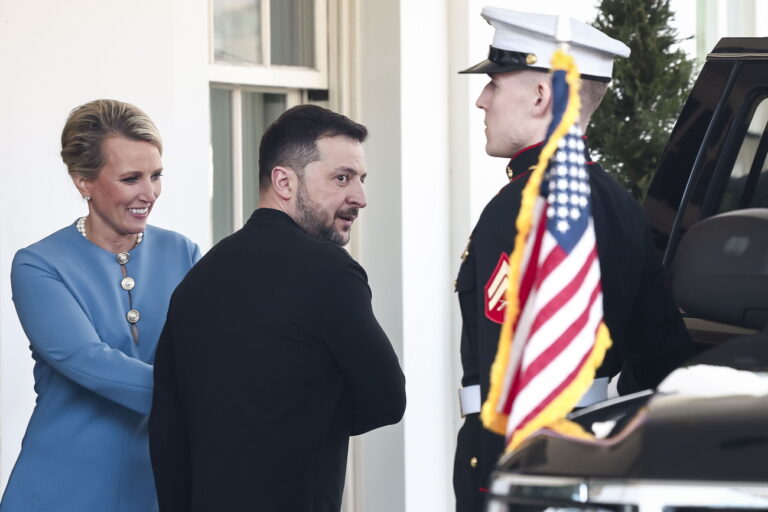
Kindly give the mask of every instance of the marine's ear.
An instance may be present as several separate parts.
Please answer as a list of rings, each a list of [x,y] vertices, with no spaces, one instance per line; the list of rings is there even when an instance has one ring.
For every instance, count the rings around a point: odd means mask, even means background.
[[[536,85],[535,90],[535,94],[533,108],[533,114],[536,116],[548,115],[551,109],[552,103],[552,90],[550,80],[539,80]],[[550,75],[544,75],[548,77]]]

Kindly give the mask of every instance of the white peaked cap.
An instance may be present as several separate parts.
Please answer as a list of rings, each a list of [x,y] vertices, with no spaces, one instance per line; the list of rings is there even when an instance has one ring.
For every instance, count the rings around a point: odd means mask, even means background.
[[[562,43],[557,40],[558,22],[559,16],[522,12],[495,7],[483,7],[482,16],[495,30],[489,58],[461,72],[462,73],[499,73],[523,69],[548,70],[552,56]],[[566,18],[570,25],[569,53],[573,56],[582,77],[606,81],[612,77],[613,57],[628,57],[631,51],[625,44],[608,36],[599,30],[578,20]]]

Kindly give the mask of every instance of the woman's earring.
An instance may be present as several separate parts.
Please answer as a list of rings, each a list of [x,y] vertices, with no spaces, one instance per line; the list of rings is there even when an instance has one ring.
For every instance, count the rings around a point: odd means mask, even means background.
[[[87,201],[90,201],[91,199],[91,197],[89,196],[83,196],[83,199]]]

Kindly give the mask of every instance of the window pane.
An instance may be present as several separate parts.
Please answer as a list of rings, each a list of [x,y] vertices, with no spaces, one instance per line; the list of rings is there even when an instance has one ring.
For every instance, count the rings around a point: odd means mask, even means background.
[[[760,171],[754,193],[749,204],[750,207],[755,207],[768,208],[768,98],[761,103],[756,112],[749,130],[750,133],[761,137],[755,159],[755,165],[760,165]]]
[[[233,229],[232,136],[231,101],[231,94],[229,90],[212,88],[210,93],[211,109],[211,159],[213,168],[212,187],[212,238],[215,243],[232,233]]]
[[[214,58],[216,62],[239,64],[262,64],[260,0],[213,0],[214,32]]]
[[[314,48],[315,26],[314,13],[314,0],[272,0],[270,4],[271,40],[271,62],[275,65],[281,65],[311,67],[315,67]]]
[[[761,172],[759,176],[756,188],[749,207],[758,208],[756,207],[764,208],[768,208],[768,155],[763,163]]]
[[[242,190],[244,220],[248,219],[253,210],[258,207],[258,194],[259,180],[258,153],[260,140],[267,126],[273,122],[286,108],[286,95],[252,92],[243,92],[242,97],[243,114],[242,119],[243,139],[243,192]]]
[[[763,99],[756,108],[733,167],[717,212],[724,212],[747,207],[768,207],[768,156],[768,99]]]

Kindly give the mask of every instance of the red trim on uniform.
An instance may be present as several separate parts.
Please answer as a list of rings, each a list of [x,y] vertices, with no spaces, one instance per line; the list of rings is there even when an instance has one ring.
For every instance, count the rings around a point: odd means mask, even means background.
[[[535,147],[543,145],[545,141],[541,141],[541,142],[531,145],[520,150],[513,155],[510,160],[514,160],[516,157],[525,152]]]
[[[480,492],[487,493],[488,491],[488,489],[483,487],[481,487],[477,490]]]

